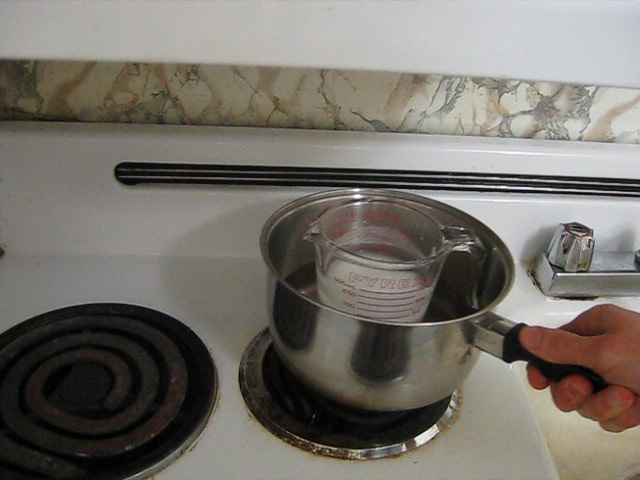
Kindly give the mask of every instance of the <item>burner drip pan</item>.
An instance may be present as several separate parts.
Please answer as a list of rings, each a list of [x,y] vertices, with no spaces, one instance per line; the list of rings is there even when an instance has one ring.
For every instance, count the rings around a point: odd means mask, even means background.
[[[90,304],[70,307],[43,314],[19,324],[0,335],[0,477],[26,480],[38,478],[112,480],[145,478],[177,457],[197,439],[213,410],[217,389],[216,372],[209,352],[200,339],[187,327],[174,318],[147,308],[121,304]]]
[[[396,412],[379,412],[348,407],[325,398],[309,390],[287,371],[278,358],[272,345],[270,333],[266,329],[253,339],[245,352],[240,366],[239,379],[242,394],[249,409],[262,425],[279,438],[296,447],[312,453],[336,458],[364,460],[399,455],[423,445],[435,437],[452,421],[458,408],[460,398],[459,391],[434,404],[413,410]]]

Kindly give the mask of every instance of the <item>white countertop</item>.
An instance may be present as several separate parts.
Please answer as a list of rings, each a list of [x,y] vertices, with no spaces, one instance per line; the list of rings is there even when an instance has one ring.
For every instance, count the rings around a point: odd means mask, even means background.
[[[640,60],[636,51],[640,41],[640,5],[638,1],[432,1],[381,1],[159,0],[112,0],[106,3],[87,0],[4,0],[0,5],[0,58],[197,63],[345,69],[483,76],[498,78],[552,81],[609,86],[640,87]]]

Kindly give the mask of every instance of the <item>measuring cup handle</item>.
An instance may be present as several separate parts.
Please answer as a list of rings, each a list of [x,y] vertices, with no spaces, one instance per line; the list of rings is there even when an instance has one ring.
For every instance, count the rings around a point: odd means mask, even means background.
[[[471,230],[465,227],[453,226],[444,226],[442,229],[442,234],[446,244],[449,246],[450,251],[459,251],[469,253],[485,252],[485,250],[480,238]]]

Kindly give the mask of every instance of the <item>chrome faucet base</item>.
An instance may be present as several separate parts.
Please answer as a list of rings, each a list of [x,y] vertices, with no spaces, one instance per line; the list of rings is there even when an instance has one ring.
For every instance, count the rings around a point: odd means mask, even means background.
[[[615,252],[594,252],[589,270],[580,272],[567,272],[551,264],[545,254],[541,254],[537,259],[532,274],[537,284],[544,294],[548,296],[566,298],[588,298],[604,296],[636,296],[640,294],[640,268],[636,259],[638,253],[630,252],[621,253]]]

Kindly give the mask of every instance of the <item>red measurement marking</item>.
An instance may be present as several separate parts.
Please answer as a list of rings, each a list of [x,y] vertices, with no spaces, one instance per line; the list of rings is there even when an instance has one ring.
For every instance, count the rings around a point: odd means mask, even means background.
[[[407,296],[390,298],[383,296],[359,295],[356,296],[361,299],[370,300],[374,300],[392,303],[395,304],[399,304],[396,302],[401,302],[405,300],[409,300],[409,303],[415,303],[418,301],[426,299],[426,296],[421,299],[417,299],[412,296]]]
[[[372,290],[364,289],[357,289],[358,293],[362,292],[371,295],[378,295],[386,297],[401,295],[409,295],[425,291],[426,289],[422,288],[413,290],[397,292],[381,292]]]
[[[377,320],[381,320],[398,321],[409,318],[413,317],[413,314],[409,314],[395,315],[397,314],[389,315],[380,315],[378,311],[373,314],[366,312],[361,312],[362,316],[370,318],[374,318]]]
[[[376,306],[378,307],[387,308],[412,307],[417,302],[394,303],[396,304],[386,303],[381,303],[369,302],[358,300],[357,304],[362,305]]]

